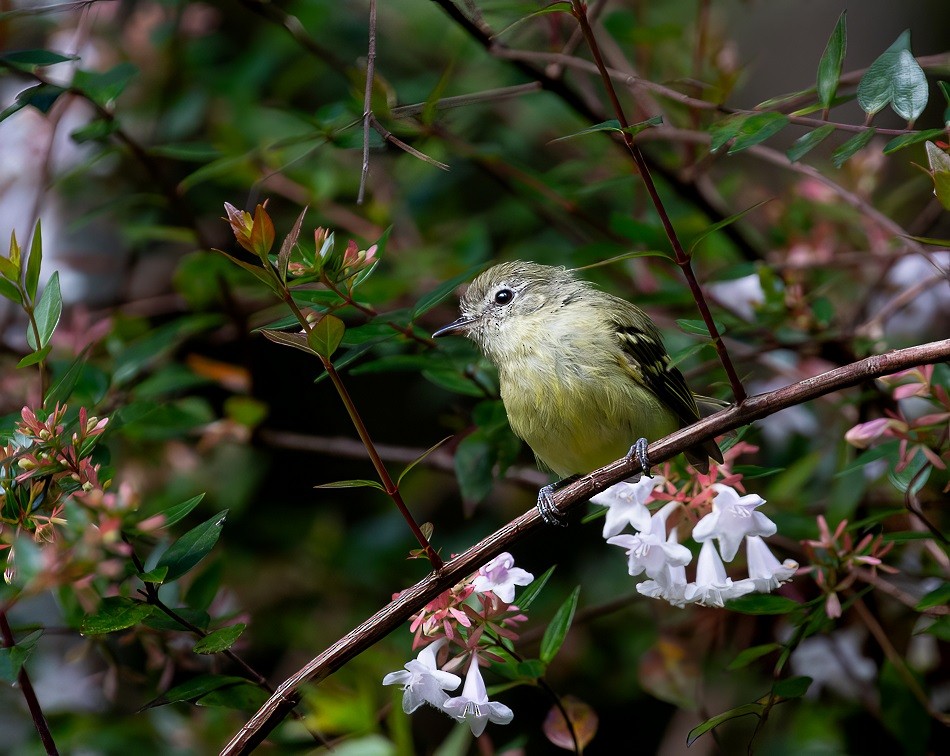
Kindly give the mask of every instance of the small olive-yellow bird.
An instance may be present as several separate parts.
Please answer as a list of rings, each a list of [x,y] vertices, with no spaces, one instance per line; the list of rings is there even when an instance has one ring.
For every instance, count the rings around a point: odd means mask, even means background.
[[[433,336],[462,335],[472,339],[498,370],[501,395],[512,430],[530,446],[540,463],[562,477],[584,474],[634,452],[646,470],[646,444],[700,419],[696,400],[678,369],[672,365],[655,324],[639,307],[601,290],[565,268],[526,262],[507,262],[494,266],[475,278],[460,300],[460,318],[435,332]],[[699,469],[707,469],[709,457],[721,462],[721,452],[713,440],[685,451],[690,462]],[[550,487],[539,496],[539,508],[547,522],[558,519],[550,509]]]

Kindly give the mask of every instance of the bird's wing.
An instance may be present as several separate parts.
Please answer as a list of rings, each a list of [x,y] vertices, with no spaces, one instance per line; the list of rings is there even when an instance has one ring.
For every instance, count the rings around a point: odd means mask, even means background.
[[[681,372],[670,364],[670,359],[664,347],[659,333],[644,314],[642,318],[618,317],[614,323],[622,354],[633,377],[640,380],[668,407],[674,412],[685,426],[700,419],[696,402]],[[634,306],[626,303],[629,308]]]

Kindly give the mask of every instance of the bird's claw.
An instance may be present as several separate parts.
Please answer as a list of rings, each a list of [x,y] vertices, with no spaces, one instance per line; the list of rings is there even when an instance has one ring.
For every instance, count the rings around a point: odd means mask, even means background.
[[[631,447],[626,456],[627,459],[635,459],[640,465],[642,470],[642,474],[647,477],[651,477],[650,470],[651,466],[647,453],[648,443],[647,439],[641,437]]]
[[[567,518],[557,507],[554,500],[554,492],[558,489],[563,487],[579,479],[580,475],[574,475],[569,477],[545,486],[539,490],[537,502],[537,509],[543,521],[547,524],[563,527],[567,526]]]

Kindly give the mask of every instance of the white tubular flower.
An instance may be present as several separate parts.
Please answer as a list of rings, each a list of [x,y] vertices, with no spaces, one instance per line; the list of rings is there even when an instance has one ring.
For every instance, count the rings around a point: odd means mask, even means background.
[[[789,559],[782,563],[777,560],[760,536],[751,536],[746,538],[748,568],[750,577],[746,580],[739,582],[753,582],[755,592],[766,593],[773,591],[780,585],[791,580],[800,565],[793,560]]]
[[[607,539],[608,543],[626,548],[628,556],[628,572],[632,577],[645,572],[649,578],[656,580],[663,574],[667,567],[682,567],[689,563],[692,555],[686,547],[666,538],[666,520],[672,510],[680,506],[680,502],[670,502],[651,517],[650,528],[636,535],[620,535]]]
[[[636,589],[642,595],[653,598],[663,599],[680,608],[691,602],[686,599],[685,594],[687,586],[685,566],[667,564],[665,569],[658,574],[655,580],[648,580],[637,584]],[[674,529],[667,538],[667,543],[678,544],[676,529]]]
[[[473,735],[477,737],[483,733],[489,721],[499,724],[509,724],[513,718],[513,711],[502,703],[489,701],[485,685],[479,670],[477,658],[473,655],[466,677],[462,695],[448,700],[440,708],[459,722],[467,722]]]
[[[403,708],[406,713],[412,713],[425,702],[439,709],[449,698],[446,690],[455,690],[461,683],[461,678],[454,674],[442,671],[437,668],[436,656],[440,648],[448,641],[444,637],[423,648],[415,659],[408,662],[403,670],[389,673],[383,678],[382,685],[402,685],[404,693],[403,698]]]
[[[592,503],[607,507],[603,535],[605,539],[619,534],[628,523],[639,532],[650,529],[651,516],[646,503],[653,491],[665,482],[665,478],[657,475],[651,478],[644,476],[634,483],[623,481],[590,498]]]
[[[506,603],[510,604],[514,600],[515,592],[515,586],[526,586],[534,580],[534,575],[521,568],[514,567],[514,559],[510,553],[504,552],[479,569],[478,573],[472,582],[475,592],[482,593],[489,591]]]
[[[726,601],[750,593],[755,589],[751,581],[734,582],[726,574],[722,560],[711,541],[705,541],[698,557],[696,582],[687,585],[684,592],[684,597],[687,603],[693,602],[708,606],[723,607]]]
[[[700,520],[693,529],[693,539],[701,543],[713,538],[718,539],[722,557],[726,561],[732,561],[744,536],[770,536],[776,533],[777,527],[770,519],[760,512],[754,511],[766,501],[755,494],[740,496],[732,487],[715,483],[714,487],[718,492],[713,501],[713,510]]]

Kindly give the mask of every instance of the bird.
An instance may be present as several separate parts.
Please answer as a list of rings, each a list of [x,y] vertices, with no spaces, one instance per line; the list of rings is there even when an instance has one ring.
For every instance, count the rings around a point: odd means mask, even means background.
[[[498,371],[500,392],[512,431],[530,446],[540,465],[564,479],[539,491],[538,508],[545,522],[563,524],[553,503],[553,491],[568,481],[624,457],[635,456],[647,476],[650,468],[646,453],[648,439],[656,440],[696,421],[700,416],[698,405],[681,372],[672,364],[657,328],[648,315],[636,305],[604,291],[567,268],[524,261],[498,263],[475,278],[460,298],[460,317],[432,333],[434,337],[456,335],[470,338]],[[686,449],[686,457],[700,472],[707,472],[710,458],[722,463],[722,453],[713,439]]]

